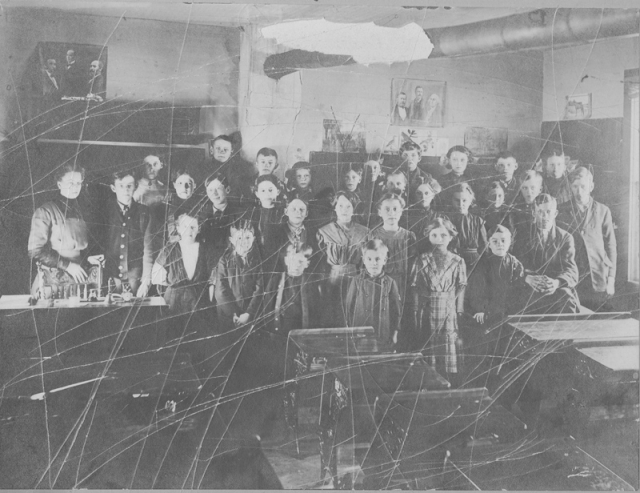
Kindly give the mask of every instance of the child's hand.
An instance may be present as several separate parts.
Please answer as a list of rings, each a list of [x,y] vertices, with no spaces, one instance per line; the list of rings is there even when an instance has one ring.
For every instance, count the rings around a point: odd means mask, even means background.
[[[149,279],[144,279],[141,283],[137,291],[136,296],[136,297],[141,298],[143,298],[147,296],[149,289],[151,284]]]
[[[484,324],[485,320],[485,313],[481,312],[474,314],[473,317],[476,322],[480,324]]]
[[[615,278],[609,276],[606,288],[606,294],[612,297],[615,293]]]
[[[392,340],[393,344],[397,344],[398,336],[398,331],[394,331],[392,336]]]
[[[234,314],[234,323],[236,326],[240,326],[244,325],[248,323],[250,318],[250,314],[248,313],[244,313],[239,316],[238,316]]]

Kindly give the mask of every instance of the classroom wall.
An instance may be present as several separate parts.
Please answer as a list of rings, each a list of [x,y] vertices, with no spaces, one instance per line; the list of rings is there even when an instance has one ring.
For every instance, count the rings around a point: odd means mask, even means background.
[[[251,77],[260,82],[270,95],[289,107],[289,121],[280,123],[279,132],[270,136],[272,145],[283,150],[289,167],[300,154],[308,156],[309,151],[322,151],[323,120],[335,118],[350,121],[358,120],[365,124],[367,137],[367,151],[372,152],[383,148],[401,129],[389,124],[391,110],[391,84],[393,78],[413,78],[425,80],[446,81],[446,122],[443,128],[432,129],[435,136],[448,138],[450,145],[463,144],[465,129],[470,126],[507,128],[509,132],[509,147],[515,149],[523,160],[533,159],[538,150],[542,113],[543,59],[541,52],[528,52],[450,59],[438,59],[388,65],[375,64],[368,66],[357,65],[301,71],[285,76],[277,82],[267,78],[263,73],[259,64],[254,65]],[[299,105],[294,97],[288,97],[290,86],[299,87],[300,95]]]
[[[35,50],[37,43],[49,41],[90,44],[108,47],[107,74],[107,99],[120,98],[127,101],[173,101],[177,104],[211,105],[202,114],[201,131],[221,132],[234,130],[237,126],[237,87],[240,44],[240,29],[189,24],[186,18],[170,22],[82,15],[46,9],[6,8],[0,16],[0,52],[4,69],[0,73],[0,111],[10,117],[3,127],[14,128],[20,117],[15,106],[16,96],[29,90],[28,81],[23,80],[23,74],[27,72],[26,62]]]
[[[544,51],[543,121],[563,120],[567,95],[592,93],[592,119],[623,117],[624,97],[623,79],[625,69],[638,68],[640,59],[639,39],[637,35],[633,37],[612,38],[578,46],[548,50]]]

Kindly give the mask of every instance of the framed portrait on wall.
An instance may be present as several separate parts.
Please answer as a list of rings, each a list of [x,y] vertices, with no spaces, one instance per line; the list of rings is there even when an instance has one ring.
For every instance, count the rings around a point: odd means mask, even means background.
[[[392,125],[407,126],[436,127],[443,127],[445,119],[445,95],[446,83],[442,81],[432,81],[416,79],[394,78],[391,84],[391,104],[390,121]]]

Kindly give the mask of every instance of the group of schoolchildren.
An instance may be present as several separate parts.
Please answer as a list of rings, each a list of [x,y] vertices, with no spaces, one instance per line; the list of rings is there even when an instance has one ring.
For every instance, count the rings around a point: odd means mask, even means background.
[[[402,165],[383,174],[379,161],[347,165],[341,187],[313,191],[313,167],[307,162],[297,162],[286,174],[286,184],[273,174],[279,163],[276,151],[265,147],[258,152],[254,165],[240,159],[231,139],[223,134],[211,143],[212,160],[206,170],[174,170],[171,190],[157,179],[163,163],[155,156],[147,156],[140,174],[123,172],[114,176],[112,187],[117,205],[106,229],[111,232],[113,249],[107,253],[107,275],[128,279],[138,296],[148,295],[150,285],[158,286],[172,311],[185,323],[176,336],[184,335],[186,325],[215,304],[218,320],[206,316],[197,322],[221,334],[239,334],[249,326],[284,343],[289,330],[303,328],[373,326],[381,341],[401,350],[425,351],[435,368],[450,378],[460,372],[461,344],[458,323],[486,327],[501,323],[507,315],[527,309],[526,293],[553,294],[560,287],[571,291],[578,285],[587,301],[601,301],[613,294],[615,275],[615,239],[609,208],[592,200],[593,174],[583,166],[567,175],[562,151],[552,152],[543,162],[545,174],[530,169],[520,178],[515,174],[519,164],[511,153],[500,154],[495,164],[496,175],[481,180],[471,176],[467,168],[474,156],[465,146],[453,146],[446,155],[451,172],[436,179],[419,167],[421,149],[411,141],[401,147]],[[570,232],[569,256],[580,276],[568,275],[560,282],[539,273],[508,252],[533,222],[538,205],[559,205],[560,223]],[[125,250],[127,217],[137,210],[150,220],[136,222],[142,251],[126,265]]]

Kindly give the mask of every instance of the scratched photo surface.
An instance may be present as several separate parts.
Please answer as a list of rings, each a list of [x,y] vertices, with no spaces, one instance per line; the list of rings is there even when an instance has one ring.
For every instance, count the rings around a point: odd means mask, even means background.
[[[640,9],[634,4],[479,6],[404,6],[399,2],[325,4],[301,1],[284,4],[0,1],[0,489],[253,489],[638,490],[640,212],[639,193]],[[413,81],[403,92],[393,81]]]

